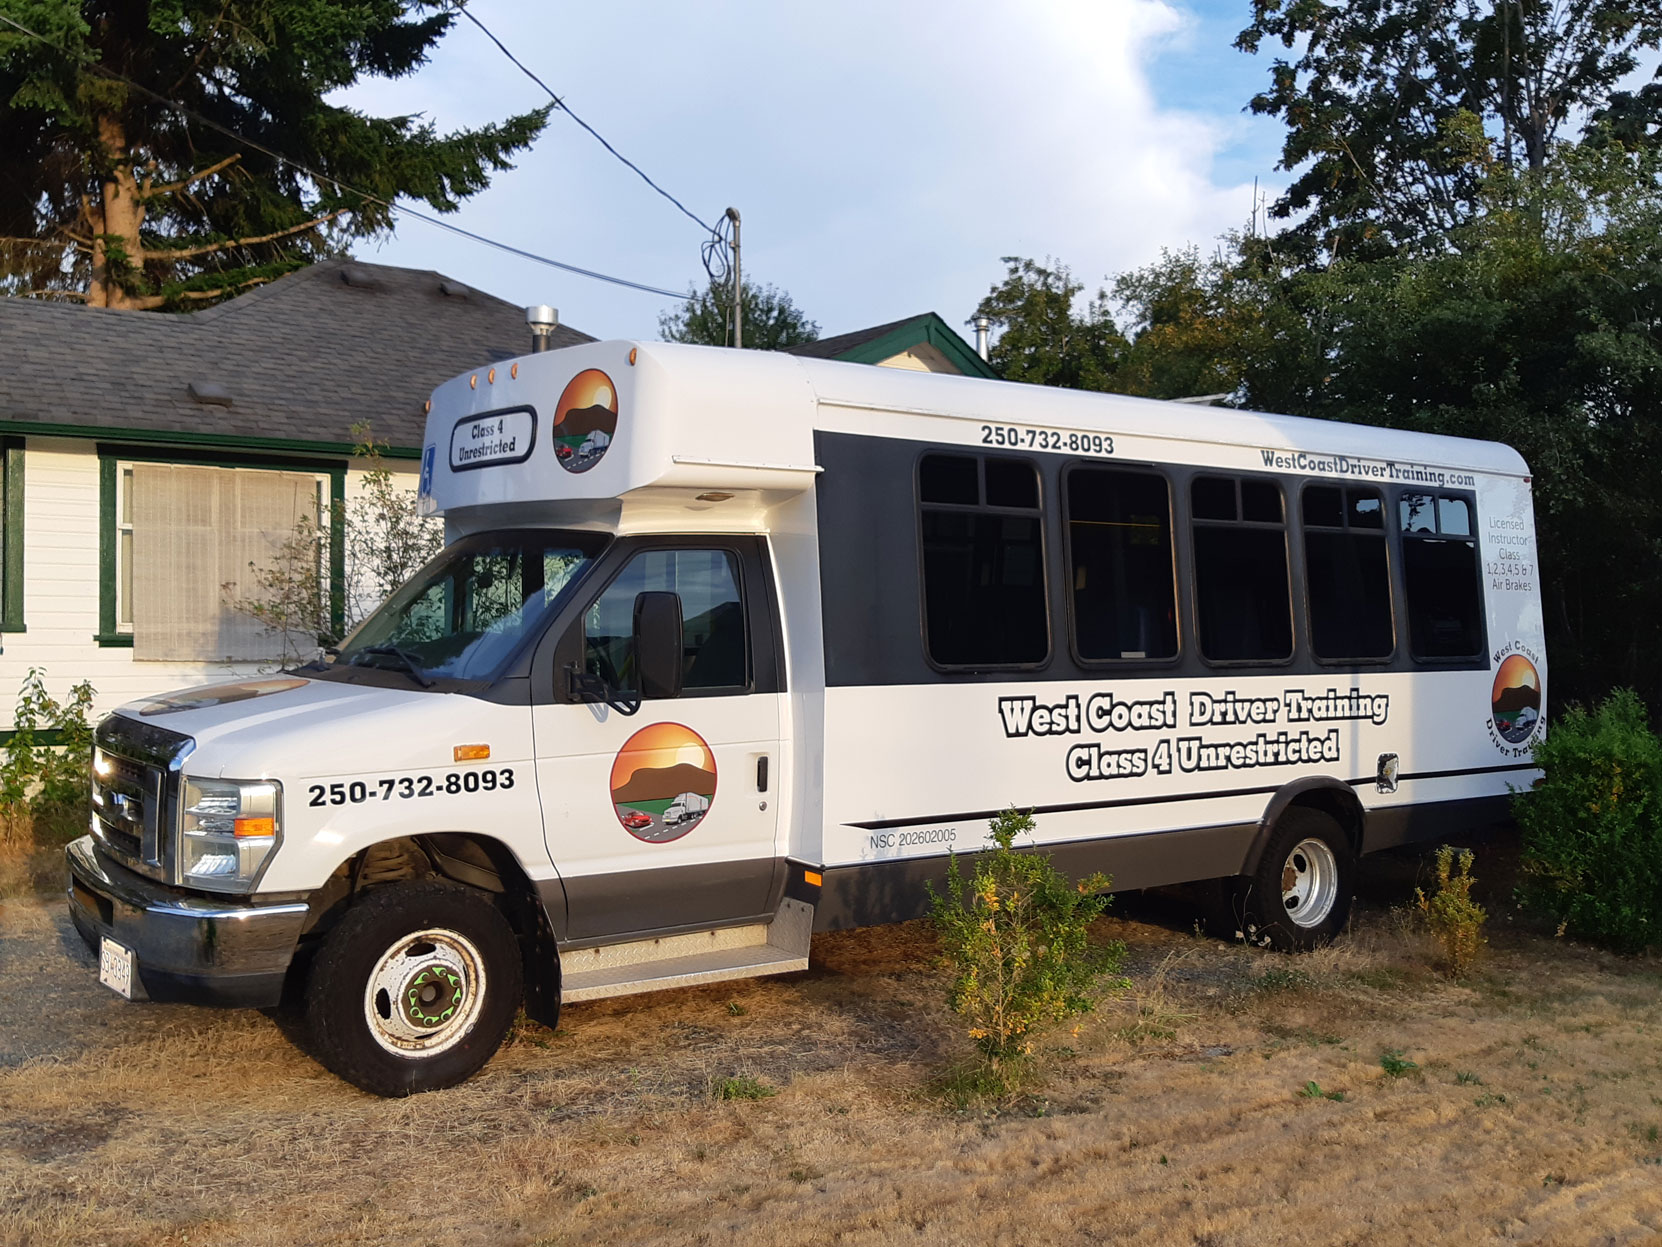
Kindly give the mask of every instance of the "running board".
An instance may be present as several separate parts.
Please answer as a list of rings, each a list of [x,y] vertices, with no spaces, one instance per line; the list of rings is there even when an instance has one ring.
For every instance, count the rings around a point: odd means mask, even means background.
[[[568,1003],[807,969],[814,909],[806,903],[785,898],[771,923],[718,929],[563,953],[561,999]]]

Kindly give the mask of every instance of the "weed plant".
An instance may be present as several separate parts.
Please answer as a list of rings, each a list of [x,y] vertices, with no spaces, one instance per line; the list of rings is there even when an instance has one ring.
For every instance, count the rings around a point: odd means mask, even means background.
[[[1032,1055],[1034,1039],[1043,1029],[1091,1010],[1103,994],[1129,986],[1119,975],[1124,945],[1092,943],[1088,928],[1108,907],[1110,878],[1099,873],[1072,883],[1045,855],[1015,850],[1015,839],[1036,827],[1031,815],[1011,808],[989,821],[993,848],[979,855],[967,884],[956,856],[950,860],[944,894],[931,887],[932,916],[947,964],[952,968],[951,1007],[966,1020],[968,1031],[984,1063],[984,1076],[974,1080],[988,1091],[1009,1090],[1012,1078]]]
[[[26,891],[48,852],[60,848],[85,830],[88,811],[88,785],[93,729],[88,719],[95,692],[87,680],[74,685],[63,702],[46,692],[43,671],[31,667],[23,681],[14,712],[12,737],[0,752],[0,895]]]
[[[1453,978],[1462,978],[1471,970],[1487,945],[1481,930],[1488,917],[1486,909],[1471,899],[1470,892],[1475,880],[1471,873],[1475,855],[1468,848],[1455,851],[1452,846],[1442,845],[1436,853],[1436,888],[1429,897],[1423,889],[1416,889],[1416,903],[1439,950],[1442,967]]]
[[[1616,690],[1591,712],[1579,707],[1568,710],[1533,752],[1546,777],[1534,789],[1514,795],[1514,811],[1523,834],[1524,881],[1517,892],[1521,905],[1557,924],[1561,931],[1624,951],[1637,951],[1662,941],[1662,743],[1648,727],[1645,707],[1631,690]]]

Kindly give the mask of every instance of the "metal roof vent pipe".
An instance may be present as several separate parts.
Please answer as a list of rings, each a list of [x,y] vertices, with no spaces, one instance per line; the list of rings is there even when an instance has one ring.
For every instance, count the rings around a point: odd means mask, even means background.
[[[532,334],[532,353],[539,353],[552,349],[551,337],[559,323],[558,310],[545,304],[525,308],[525,317]]]
[[[983,361],[988,361],[989,344],[990,318],[984,315],[974,317],[974,324],[976,335],[976,352]]]

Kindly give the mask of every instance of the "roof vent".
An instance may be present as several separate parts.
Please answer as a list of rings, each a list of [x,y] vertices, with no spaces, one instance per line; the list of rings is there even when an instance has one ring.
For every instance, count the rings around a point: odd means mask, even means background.
[[[191,399],[199,404],[229,407],[233,405],[233,396],[228,387],[220,383],[202,380],[192,380],[187,387],[187,392]]]
[[[349,265],[340,270],[341,280],[347,285],[359,288],[373,288],[379,284],[369,270],[355,265]]]
[[[439,280],[438,289],[442,296],[460,298],[467,298],[471,293],[470,288],[459,282],[448,278]]]
[[[552,345],[552,336],[559,324],[557,309],[547,305],[536,305],[525,308],[525,317],[532,334],[532,353],[539,353],[549,350]]]

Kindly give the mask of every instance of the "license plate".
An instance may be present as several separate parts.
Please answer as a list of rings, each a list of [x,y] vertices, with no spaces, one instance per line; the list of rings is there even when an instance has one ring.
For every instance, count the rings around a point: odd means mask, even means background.
[[[132,998],[132,983],[135,959],[133,951],[103,936],[100,946],[100,982],[128,1000]]]

